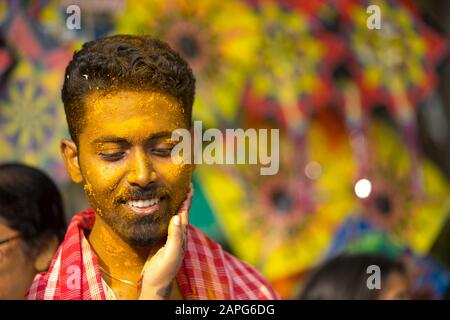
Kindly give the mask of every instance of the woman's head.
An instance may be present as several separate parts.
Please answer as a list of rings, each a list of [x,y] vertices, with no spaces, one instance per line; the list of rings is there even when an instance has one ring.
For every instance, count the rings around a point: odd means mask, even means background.
[[[39,170],[20,164],[2,164],[0,168],[0,299],[19,299],[23,297],[37,272],[45,271],[48,267],[55,252],[64,235],[66,226],[64,216],[62,200],[58,189],[48,176]]]
[[[408,280],[404,266],[400,262],[383,256],[370,254],[345,254],[334,257],[314,270],[303,286],[303,290],[298,298],[302,300],[372,300],[379,299],[383,300],[400,299],[404,299],[408,298]],[[380,288],[369,288],[377,276],[378,270],[380,278]]]

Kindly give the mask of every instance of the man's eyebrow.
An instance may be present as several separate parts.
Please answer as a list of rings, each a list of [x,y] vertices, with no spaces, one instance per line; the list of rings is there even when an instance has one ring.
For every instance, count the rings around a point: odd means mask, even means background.
[[[95,139],[92,143],[92,144],[111,143],[126,143],[128,142],[127,139],[121,137],[113,136],[104,136],[106,137],[102,137]]]
[[[117,144],[124,143],[129,143],[129,141],[125,138],[114,136],[104,136],[106,137],[102,137],[95,139],[92,143],[92,144],[113,143],[119,143]],[[169,137],[173,136],[171,131],[163,131],[151,135],[151,136],[146,139],[148,141],[163,138]]]
[[[170,137],[172,136],[172,132],[170,131],[161,131],[163,132],[159,132],[154,134],[149,137],[149,140],[152,140],[160,138]]]

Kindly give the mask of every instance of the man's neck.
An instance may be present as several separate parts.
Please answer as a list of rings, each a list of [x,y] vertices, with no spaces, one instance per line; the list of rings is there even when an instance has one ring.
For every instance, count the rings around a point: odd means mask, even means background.
[[[140,278],[142,270],[147,259],[157,252],[163,243],[157,245],[152,247],[136,247],[132,246],[119,237],[105,222],[101,217],[97,215],[93,228],[88,238],[89,243],[98,257],[100,270],[103,278],[115,293],[119,299],[137,299],[137,284]]]

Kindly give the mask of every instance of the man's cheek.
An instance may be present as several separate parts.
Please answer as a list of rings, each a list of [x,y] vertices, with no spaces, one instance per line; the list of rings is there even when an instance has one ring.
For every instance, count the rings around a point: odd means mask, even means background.
[[[100,211],[100,208],[108,209],[112,206],[113,202],[113,197],[112,190],[108,190],[107,183],[107,177],[103,175],[103,177],[90,174],[84,177],[84,189],[87,196],[91,205],[98,209],[95,211]]]
[[[190,184],[192,177],[193,170],[193,166],[188,164],[182,164],[178,165],[172,164],[162,168],[160,168],[164,178],[165,182],[170,189],[173,195],[175,201],[178,203],[182,201],[186,195],[189,189]]]
[[[160,176],[164,179],[166,184],[172,187],[174,186],[177,187],[182,183],[190,180],[192,173],[192,165],[188,164],[175,164],[169,161],[170,162],[158,164],[158,167],[155,166],[155,169],[159,172]]]
[[[174,176],[174,180],[175,179],[174,183],[177,187],[181,187],[185,189],[184,191],[187,192],[192,178],[192,165],[179,165],[182,167],[178,169],[178,175]]]

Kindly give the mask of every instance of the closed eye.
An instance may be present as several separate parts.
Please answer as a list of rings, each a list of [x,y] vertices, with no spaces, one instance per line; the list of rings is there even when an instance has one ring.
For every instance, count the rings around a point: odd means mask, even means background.
[[[99,155],[103,160],[110,161],[117,161],[123,158],[125,154],[125,152],[123,151],[119,152],[109,153],[99,153]]]
[[[171,152],[173,148],[174,147],[170,147],[166,148],[153,148],[152,150],[152,154],[162,157],[166,157],[170,156]]]

